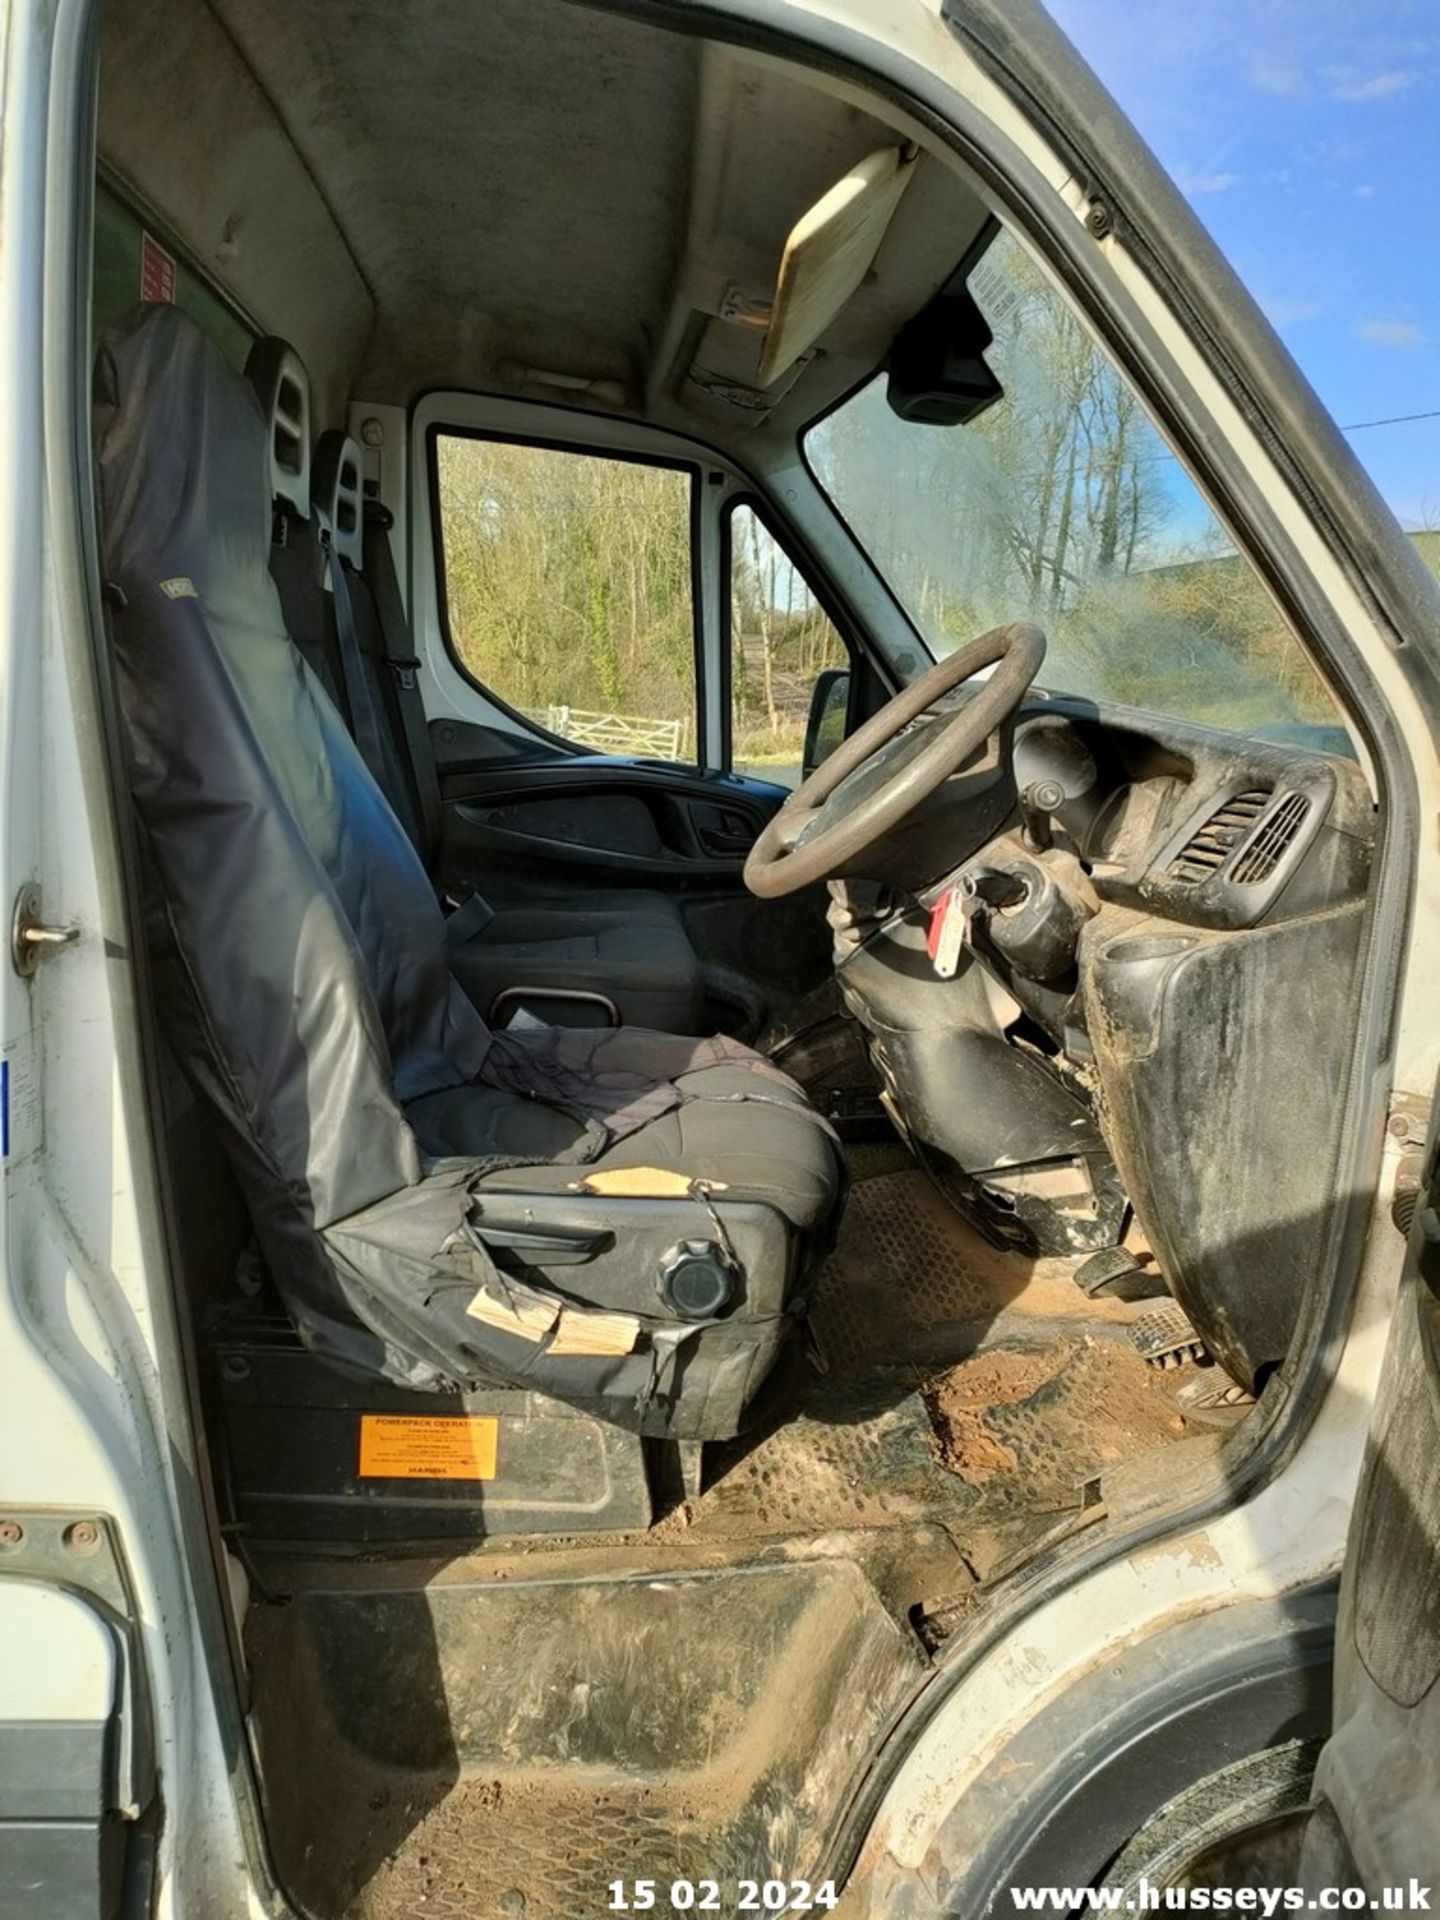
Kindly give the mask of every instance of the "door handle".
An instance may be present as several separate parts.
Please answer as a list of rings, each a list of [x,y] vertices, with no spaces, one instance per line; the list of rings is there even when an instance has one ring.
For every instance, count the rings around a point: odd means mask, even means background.
[[[751,834],[736,834],[720,832],[710,829],[701,829],[699,837],[705,850],[713,855],[742,857],[748,854],[754,843],[755,836]]]

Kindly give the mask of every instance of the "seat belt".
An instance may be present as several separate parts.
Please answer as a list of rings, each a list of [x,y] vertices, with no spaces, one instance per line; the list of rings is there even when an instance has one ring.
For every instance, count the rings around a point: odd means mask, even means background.
[[[385,664],[393,678],[395,708],[399,719],[409,777],[418,812],[421,836],[420,856],[428,867],[438,846],[441,830],[441,797],[437,770],[427,725],[418,677],[419,659],[415,656],[409,623],[400,595],[389,535],[392,516],[382,502],[370,500],[365,503],[363,557],[384,648]]]
[[[353,737],[365,763],[383,793],[388,785],[387,769],[380,729],[364,667],[346,570],[346,564],[327,536],[325,540],[325,550],[331,583],[343,678]]]

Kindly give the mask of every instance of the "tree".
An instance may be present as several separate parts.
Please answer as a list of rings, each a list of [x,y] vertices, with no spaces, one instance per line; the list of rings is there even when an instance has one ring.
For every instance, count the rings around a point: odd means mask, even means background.
[[[1334,720],[1334,707],[1295,637],[1152,426],[1139,400],[1076,315],[1013,239],[1001,234],[972,275],[971,287],[997,336],[988,356],[1004,384],[1004,398],[966,427],[917,426],[890,413],[880,377],[820,424],[806,442],[816,473],[901,600],[941,653],[995,624],[1026,616],[1044,626],[1051,646],[1042,678],[1059,689],[1244,729],[1289,720]]]

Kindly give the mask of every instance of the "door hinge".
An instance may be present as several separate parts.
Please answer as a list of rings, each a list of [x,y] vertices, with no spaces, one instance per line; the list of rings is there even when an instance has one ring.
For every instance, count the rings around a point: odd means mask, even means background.
[[[80,926],[47,924],[41,918],[41,898],[39,886],[32,883],[22,888],[17,898],[12,919],[12,957],[15,970],[23,977],[32,977],[43,954],[77,942],[80,932]]]

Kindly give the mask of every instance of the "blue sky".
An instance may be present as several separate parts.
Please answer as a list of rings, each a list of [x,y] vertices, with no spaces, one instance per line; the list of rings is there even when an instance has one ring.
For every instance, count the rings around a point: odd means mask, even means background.
[[[1259,300],[1333,415],[1344,425],[1430,411],[1438,417],[1355,432],[1351,441],[1404,524],[1440,526],[1440,0],[1046,0],[1056,17],[1166,166]]]

